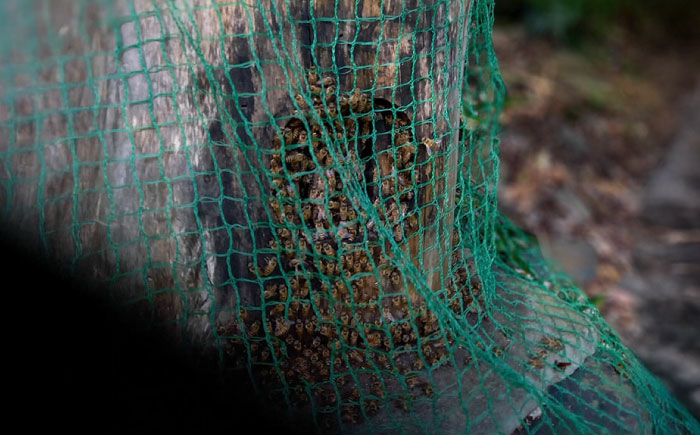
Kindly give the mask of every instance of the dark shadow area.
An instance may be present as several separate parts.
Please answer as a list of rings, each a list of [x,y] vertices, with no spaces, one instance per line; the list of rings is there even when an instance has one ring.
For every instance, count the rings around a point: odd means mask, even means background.
[[[195,360],[182,350],[164,344],[161,336],[126,312],[109,305],[101,295],[106,293],[105,289],[89,288],[83,283],[60,276],[49,266],[3,237],[0,245],[5,255],[0,265],[5,279],[3,304],[5,313],[6,344],[4,350],[5,358],[11,361],[4,395],[11,400],[10,414],[23,429],[46,428],[86,429],[100,433],[155,430],[195,430],[199,433],[222,429],[234,431],[249,427],[261,433],[311,433],[308,421],[294,421],[270,411],[255,398],[246,373],[222,377],[214,364]]]

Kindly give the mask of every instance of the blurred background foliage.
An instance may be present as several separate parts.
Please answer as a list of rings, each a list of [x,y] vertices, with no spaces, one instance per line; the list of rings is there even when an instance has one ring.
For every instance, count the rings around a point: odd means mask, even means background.
[[[700,1],[679,0],[496,0],[494,45],[506,89],[506,105],[501,116],[499,208],[520,227],[535,235],[546,258],[580,285],[623,340],[690,410],[700,418],[700,283],[700,174],[696,169],[700,151]]]
[[[502,19],[508,21],[520,21],[533,33],[545,36],[559,42],[576,44],[588,39],[601,39],[616,29],[616,24],[623,24],[625,28],[644,38],[652,39],[660,35],[674,35],[679,38],[695,37],[700,33],[700,2],[681,0],[506,0],[497,0],[496,5],[496,14]]]

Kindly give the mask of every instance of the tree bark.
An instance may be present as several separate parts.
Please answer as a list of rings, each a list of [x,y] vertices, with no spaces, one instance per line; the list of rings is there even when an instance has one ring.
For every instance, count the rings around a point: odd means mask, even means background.
[[[8,41],[0,53],[0,199],[5,226],[70,271],[106,286],[117,300],[129,300],[146,315],[168,326],[173,338],[220,350],[214,329],[241,316],[240,307],[260,306],[262,282],[249,271],[249,264],[273,236],[274,220],[263,199],[274,194],[269,173],[276,140],[293,119],[302,117],[297,93],[307,100],[311,91],[305,77],[311,66],[334,77],[340,94],[368,94],[373,134],[365,153],[375,157],[397,145],[383,133],[388,113],[408,121],[416,151],[415,208],[420,220],[414,237],[397,237],[386,242],[398,266],[406,257],[422,275],[405,277],[411,295],[444,289],[451,249],[462,83],[471,0],[443,2],[437,0],[335,1],[269,0],[238,2],[211,0],[116,0],[112,2],[36,0],[33,18],[26,18],[26,0],[13,0],[0,4],[0,16],[23,18],[10,25]],[[512,277],[500,278],[496,296],[509,309],[493,311],[494,322],[484,322],[479,334],[497,338],[497,348],[508,349],[515,372],[522,373],[521,362],[531,358],[529,343],[540,343],[548,336],[562,338],[571,363],[564,371],[551,368],[559,356],[548,354],[550,366],[526,372],[539,394],[502,376],[502,366],[491,366],[487,360],[471,365],[471,350],[459,349],[451,356],[456,365],[444,364],[429,371],[441,412],[440,431],[512,432],[535,407],[547,386],[572,374],[595,349],[598,337],[579,312],[564,306]],[[382,412],[366,424],[368,429],[392,425],[424,431],[435,416],[434,404],[424,400],[407,414]],[[348,183],[361,181],[366,167],[343,173]],[[500,324],[526,339],[512,341],[497,330]],[[386,390],[390,395],[402,391],[394,378]],[[377,158],[380,173],[392,172]],[[372,200],[378,194],[370,189],[366,193]],[[542,317],[551,316],[544,331]]]
[[[335,75],[339,92],[361,91],[371,96],[372,109],[390,111],[410,119],[418,164],[432,167],[420,174],[416,206],[420,211],[420,236],[398,242],[434,290],[442,289],[448,259],[455,186],[460,103],[469,1],[445,3],[430,0],[378,1],[292,1],[238,2],[146,0],[118,1],[111,5],[57,0],[37,3],[35,25],[14,37],[38,40],[37,56],[50,59],[76,56],[73,60],[49,65],[37,75],[19,69],[12,88],[3,82],[2,121],[12,129],[0,139],[0,145],[10,158],[5,159],[3,201],[8,221],[37,237],[38,246],[73,272],[109,285],[115,297],[134,300],[158,320],[183,326],[188,338],[200,343],[211,340],[212,317],[224,319],[240,305],[254,305],[260,302],[260,286],[252,280],[247,267],[255,252],[271,238],[270,217],[261,199],[267,186],[265,153],[297,108],[294,94],[308,92],[303,73],[312,67]],[[30,64],[19,43],[8,58],[12,64]],[[370,151],[376,154],[393,146],[389,139],[377,138]],[[8,3],[9,13],[22,2]]]

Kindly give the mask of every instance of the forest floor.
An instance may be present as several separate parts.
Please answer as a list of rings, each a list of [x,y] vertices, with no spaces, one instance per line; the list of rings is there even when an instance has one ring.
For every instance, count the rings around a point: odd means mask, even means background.
[[[700,177],[700,126],[700,59],[690,53],[699,52],[687,42],[658,43],[653,47],[621,33],[600,44],[570,49],[530,36],[523,28],[496,26],[494,43],[508,94],[502,122],[499,202],[506,215],[537,236],[545,255],[556,261],[583,288],[624,341],[691,411],[700,417],[700,299]]]

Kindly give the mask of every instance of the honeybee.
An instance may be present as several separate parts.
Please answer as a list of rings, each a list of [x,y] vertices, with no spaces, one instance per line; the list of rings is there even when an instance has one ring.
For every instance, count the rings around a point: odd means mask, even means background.
[[[420,379],[417,377],[410,377],[406,379],[406,383],[409,389],[410,388],[414,388],[420,385]]]
[[[427,153],[430,157],[435,151],[437,151],[438,146],[437,142],[433,140],[426,137],[425,136],[422,140],[423,145],[425,145]]]
[[[240,313],[241,319],[245,322],[247,322],[250,318],[250,314],[248,310],[246,309],[240,309]]]
[[[268,276],[274,271],[277,266],[277,258],[275,257],[268,257],[265,261],[265,265],[263,269],[261,271],[261,275],[266,277],[267,276]]]
[[[357,411],[354,406],[345,406],[341,412],[341,416],[346,423],[357,424],[359,421],[359,415]]]
[[[304,323],[300,321],[297,321],[294,326],[295,328],[296,333],[298,337],[302,337],[303,336],[304,328]]]
[[[376,400],[367,400],[366,403],[365,408],[369,416],[376,415],[378,411],[378,401]]]
[[[306,100],[302,95],[297,93],[295,96],[295,100],[299,106],[302,110],[308,109],[308,104]]]
[[[401,226],[397,225],[394,229],[394,234],[393,234],[395,242],[401,242],[403,239],[403,231]]]
[[[315,326],[316,326],[314,321],[310,319],[304,325],[305,329],[308,334],[312,334],[315,330]]]
[[[373,332],[366,335],[368,345],[373,348],[378,348],[382,345],[381,336],[378,332]]]
[[[302,315],[304,318],[308,318],[311,313],[311,304],[307,303],[303,303],[301,307],[302,311]]]
[[[254,263],[253,262],[249,262],[248,265],[248,269],[252,275],[258,275],[258,271],[256,268]]]
[[[270,312],[270,316],[276,316],[280,315],[284,312],[285,308],[284,304],[276,304]]]
[[[351,346],[356,346],[359,335],[357,331],[353,329],[350,334],[350,338],[349,343]]]
[[[253,336],[257,335],[258,331],[259,332],[261,325],[260,321],[256,320],[250,327],[248,331],[248,335],[252,337]]]
[[[398,408],[404,411],[409,411],[410,407],[410,402],[408,397],[403,397],[401,398],[396,400],[395,403]]]
[[[391,273],[390,277],[392,285],[395,285],[393,286],[397,287],[399,286],[401,282],[401,278],[400,273],[396,270],[392,270]]]
[[[291,324],[291,323],[285,320],[277,318],[275,321],[274,335],[278,337],[280,337],[287,334],[290,328]]]
[[[331,245],[330,243],[323,243],[323,253],[328,256],[331,257],[335,257],[335,251]]]
[[[331,328],[327,323],[322,323],[318,332],[322,335],[328,338],[332,338],[333,336],[333,332]]]
[[[421,358],[419,357],[417,357],[412,366],[412,367],[414,370],[419,371],[423,369],[424,368],[424,364]]]
[[[534,356],[529,359],[528,364],[534,368],[539,369],[541,369],[545,367],[545,362],[540,359]]]
[[[315,66],[311,66],[307,74],[307,78],[310,84],[316,85],[317,83],[320,84],[320,77],[319,77]]]
[[[540,343],[544,345],[546,349],[548,349],[554,351],[559,351],[563,350],[564,346],[561,340],[562,339],[546,337],[545,335],[540,341]]]
[[[280,285],[279,288],[279,298],[281,302],[286,302],[288,295],[288,288],[284,285]]]
[[[328,116],[331,118],[336,118],[338,115],[338,111],[336,103],[332,102],[331,101],[328,105]]]
[[[274,298],[277,292],[277,286],[276,284],[272,284],[265,289],[264,294],[264,298],[266,299],[270,299]]]
[[[285,158],[285,162],[289,164],[299,164],[303,162],[306,157],[305,157],[303,153],[297,152],[291,152],[287,154]],[[304,134],[306,134],[305,132],[304,130]]]

